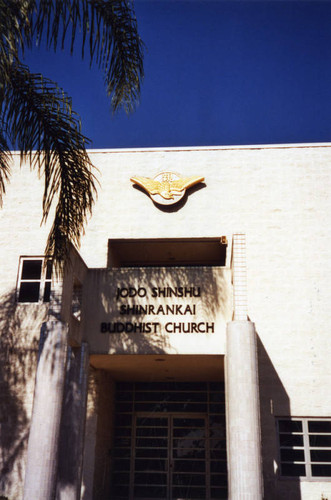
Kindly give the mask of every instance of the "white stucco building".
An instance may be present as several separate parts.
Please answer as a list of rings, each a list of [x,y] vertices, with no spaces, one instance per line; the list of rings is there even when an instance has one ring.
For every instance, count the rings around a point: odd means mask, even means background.
[[[1,465],[0,495],[12,500],[78,499],[87,500],[178,499],[285,500],[331,500],[331,289],[330,232],[331,144],[301,144],[291,145],[91,151],[90,155],[100,183],[97,200],[79,251],[72,251],[72,265],[62,280],[55,280],[50,266],[43,266],[43,254],[49,227],[40,226],[43,183],[28,167],[19,168],[19,155],[14,154],[15,167],[0,213],[2,279],[0,284],[1,358]],[[149,194],[130,180],[134,177],[154,178],[159,173],[169,173],[156,179],[167,180],[168,193],[175,178],[197,176],[205,179],[173,197],[177,204],[171,199]]]

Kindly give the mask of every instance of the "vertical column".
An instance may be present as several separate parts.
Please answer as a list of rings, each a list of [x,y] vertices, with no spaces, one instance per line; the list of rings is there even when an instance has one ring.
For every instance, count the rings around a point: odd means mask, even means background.
[[[226,384],[227,432],[229,496],[229,500],[261,500],[263,496],[263,491],[261,457],[260,418],[256,337],[254,324],[247,320],[247,293],[245,239],[245,234],[234,234],[233,239],[233,252],[232,256],[234,308],[233,321],[227,324],[227,339],[225,379]]]
[[[56,480],[59,433],[61,416],[66,362],[67,327],[59,321],[49,321],[43,325],[42,337],[43,343],[40,352],[36,378],[34,401],[28,445],[27,462],[24,491],[24,500],[50,500],[54,499]]]
[[[84,342],[81,347],[73,348],[68,347],[67,368],[67,374],[66,378],[60,436],[56,500],[78,500],[80,496],[82,470],[84,434],[87,392],[88,366],[88,345]]]

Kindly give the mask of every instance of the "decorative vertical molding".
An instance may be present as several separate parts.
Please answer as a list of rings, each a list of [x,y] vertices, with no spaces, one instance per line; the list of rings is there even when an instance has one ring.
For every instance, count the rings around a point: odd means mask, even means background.
[[[248,308],[247,303],[247,275],[246,252],[246,235],[243,233],[237,233],[233,235],[232,254],[232,271],[233,293],[233,306],[234,314],[233,321],[247,321]]]

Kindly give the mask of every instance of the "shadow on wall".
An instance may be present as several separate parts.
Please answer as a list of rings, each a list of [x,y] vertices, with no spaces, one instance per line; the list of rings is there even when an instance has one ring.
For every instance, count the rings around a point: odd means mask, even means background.
[[[287,393],[261,340],[257,333],[258,367],[259,365],[259,385],[260,397],[262,440],[262,453],[264,484],[265,497],[269,500],[301,500],[300,484],[299,479],[280,479],[279,472],[278,439],[276,427],[276,417],[287,417],[291,416],[290,400]]]
[[[86,408],[86,393],[88,362],[88,353],[82,349],[69,347],[67,353],[67,368],[64,391],[60,433],[59,440],[59,455],[57,475],[57,499],[67,498],[78,498],[78,493],[80,490],[84,428]]]
[[[165,322],[169,321],[188,322],[197,321],[213,322],[221,319],[223,324],[231,319],[231,304],[230,275],[228,270],[224,268],[209,267],[173,268],[156,267],[154,268],[125,268],[110,270],[90,270],[89,275],[89,281],[85,296],[84,319],[86,338],[90,337],[93,347],[96,330],[99,326],[97,321],[126,322],[136,323],[147,322]],[[106,335],[98,337],[96,348],[97,352],[113,352],[127,354],[141,353],[146,354],[159,354],[167,352],[168,342],[168,335],[163,328],[155,333],[152,326],[150,331],[143,333]],[[196,314],[156,314],[158,307],[173,304],[184,308],[183,304],[196,304]],[[170,296],[166,298],[158,293],[159,288],[166,289],[187,289],[192,290],[192,297],[180,297]],[[117,297],[117,289],[142,291],[140,295]],[[134,314],[132,308],[138,305],[144,307],[150,305],[154,308],[155,313],[147,314],[141,309]],[[121,314],[121,307],[131,308],[130,312]]]
[[[89,381],[89,395],[86,425],[86,435],[88,441],[88,433],[95,434],[95,441],[90,442],[85,442],[84,471],[82,485],[83,483],[83,491],[82,500],[98,499],[99,500],[108,500],[111,496],[111,481],[112,457],[110,452],[113,442],[114,414],[115,400],[114,402],[115,387],[115,383],[110,373],[102,370],[92,370]],[[89,454],[89,446],[94,442],[95,447]],[[90,466],[90,475],[85,473]]]
[[[29,431],[30,413],[32,408],[33,392],[37,360],[40,325],[45,320],[46,308],[35,304],[23,305],[16,302],[15,290],[0,298],[0,384],[1,388],[0,411],[1,434],[0,439],[1,454],[0,459],[0,492],[11,497],[15,490],[15,498],[19,498],[24,478],[25,456]],[[28,400],[30,406],[26,405]]]
[[[38,358],[41,354],[46,335],[42,335],[46,330],[40,327],[48,320],[56,320],[56,311],[59,299],[52,294],[50,304],[31,303],[25,304],[16,301],[16,290],[12,290],[0,298],[0,422],[1,426],[0,441],[0,494],[8,495],[9,498],[21,498],[23,493],[26,456],[33,402],[36,373]],[[52,372],[54,368],[54,360],[49,357],[53,355],[46,350],[44,354],[49,362],[47,364]],[[53,312],[50,316],[51,308]]]

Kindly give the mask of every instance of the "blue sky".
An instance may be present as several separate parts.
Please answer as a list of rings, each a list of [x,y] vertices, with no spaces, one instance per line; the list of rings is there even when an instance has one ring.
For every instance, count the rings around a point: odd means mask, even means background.
[[[152,0],[135,0],[135,7],[140,34],[145,44],[145,73],[140,102],[134,114],[128,116],[123,112],[113,116],[104,90],[102,73],[95,67],[90,70],[88,60],[81,61],[78,49],[73,58],[62,52],[55,54],[38,48],[26,54],[25,62],[34,71],[40,71],[46,76],[58,82],[73,99],[73,108],[81,115],[83,133],[91,139],[91,148],[233,145],[320,142],[331,141],[331,1],[294,1]]]

